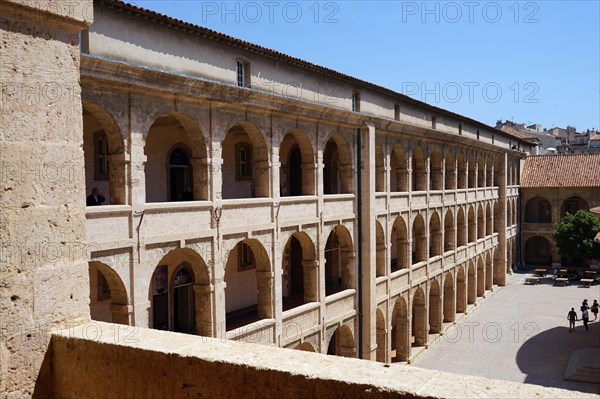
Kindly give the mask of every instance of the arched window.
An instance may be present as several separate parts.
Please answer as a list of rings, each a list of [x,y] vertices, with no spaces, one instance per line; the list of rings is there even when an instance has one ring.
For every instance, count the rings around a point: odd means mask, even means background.
[[[551,205],[549,201],[544,200],[539,203],[539,215],[538,215],[540,224],[541,223],[550,223],[552,222],[551,211]]]
[[[235,147],[236,159],[236,180],[248,180],[252,179],[252,147],[247,143],[237,143]]]
[[[176,148],[171,153],[169,159],[169,197],[170,201],[180,201],[193,200],[192,187],[192,182],[191,169],[189,163],[188,156],[184,150],[180,148]]]

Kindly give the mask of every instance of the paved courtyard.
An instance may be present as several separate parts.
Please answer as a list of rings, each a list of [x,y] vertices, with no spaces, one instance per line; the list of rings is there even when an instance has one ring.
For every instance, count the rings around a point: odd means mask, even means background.
[[[554,287],[549,277],[537,285],[523,285],[528,274],[514,274],[508,278],[507,286],[495,289],[493,293],[487,293],[484,300],[478,298],[479,304],[469,309],[469,314],[447,328],[443,336],[427,350],[418,356],[411,365],[423,368],[527,383],[592,393],[592,397],[600,396],[600,384],[562,380],[572,351],[588,347],[600,348],[600,315],[598,321],[589,323],[590,332],[585,334],[583,324],[578,320],[575,332],[568,332],[567,313],[573,306],[581,318],[579,307],[585,297],[591,305],[594,299],[600,299],[600,286],[595,285],[590,288],[581,288],[575,283],[566,287]]]

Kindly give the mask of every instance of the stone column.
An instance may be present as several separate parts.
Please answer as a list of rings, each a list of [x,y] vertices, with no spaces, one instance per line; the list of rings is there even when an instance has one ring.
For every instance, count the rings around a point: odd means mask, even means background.
[[[362,324],[358,327],[362,329],[362,358],[375,361],[377,357],[377,345],[376,312],[377,303],[375,282],[377,269],[376,230],[376,201],[375,197],[376,187],[376,145],[375,140],[376,132],[374,127],[369,126],[361,129],[362,159],[362,165],[359,170],[361,174],[361,190],[359,194],[363,203],[361,208],[362,216],[362,241],[356,243],[362,247],[362,255],[360,260],[362,264],[362,276],[358,276],[360,287],[362,291],[362,315]]]
[[[354,169],[352,164],[345,165],[339,165],[340,185],[342,194],[351,193],[355,192],[353,187],[354,177]]]
[[[49,331],[90,321],[89,297],[90,291],[87,251],[85,204],[86,200],[83,143],[83,123],[79,68],[80,58],[78,34],[93,21],[92,0],[70,2],[68,8],[61,3],[30,0],[4,0],[0,5],[0,34],[2,38],[0,67],[2,133],[0,137],[0,254],[0,300],[2,332],[0,336],[0,392],[9,397],[51,397],[52,372],[43,362],[47,354]]]
[[[194,297],[195,313],[196,334],[199,335],[212,337],[215,332],[215,325],[213,324],[212,311],[213,308],[211,299],[214,292],[214,285],[210,284],[211,285],[193,284]]]
[[[317,178],[316,174],[317,168],[317,164],[310,162],[312,163],[304,163],[301,165],[302,171],[302,195],[316,195],[317,191],[316,184]]]
[[[108,157],[109,163],[110,203],[113,205],[121,204],[120,205],[128,203],[128,192],[129,180],[127,177],[127,171],[129,164],[129,154],[113,154]]]
[[[306,261],[303,261],[304,287],[304,301],[308,303],[309,302],[317,302],[319,299],[319,273],[318,275],[319,262],[315,260],[310,260]]]
[[[193,198],[197,201],[200,200],[208,200],[209,189],[208,184],[209,184],[208,177],[208,160],[205,158],[191,158],[192,173]]]
[[[255,161],[253,174],[254,194],[255,197],[270,197],[269,187],[270,183],[269,175],[270,163],[266,160],[261,161]],[[278,181],[277,179],[277,184],[279,184]],[[279,189],[276,190],[279,191]]]

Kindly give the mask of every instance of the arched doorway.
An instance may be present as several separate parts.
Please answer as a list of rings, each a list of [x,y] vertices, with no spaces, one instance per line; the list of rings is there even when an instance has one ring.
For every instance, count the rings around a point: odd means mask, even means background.
[[[303,132],[294,128],[291,132],[285,135],[280,145],[280,149],[279,153],[281,165],[280,170],[280,193],[282,197],[290,196],[311,195],[315,195],[315,173],[316,171],[312,144],[308,136]]]
[[[90,315],[92,320],[129,325],[130,323],[130,315],[128,309],[128,302],[126,288],[118,274],[113,268],[103,263],[96,261],[91,261],[89,264],[90,288]]]
[[[412,191],[427,191],[427,180],[426,161],[425,156],[423,150],[419,147],[414,149],[412,156]]]
[[[434,211],[431,216],[430,220],[429,229],[430,240],[429,253],[429,257],[438,256],[442,254],[442,235],[440,219],[438,213]]]
[[[427,311],[424,292],[421,288],[418,288],[415,293],[413,298],[412,315],[412,325],[413,347],[425,346],[427,342]]]
[[[406,301],[403,297],[397,297],[392,314],[391,346],[392,350],[391,356],[393,362],[407,361],[409,357],[410,344],[409,341],[409,322],[408,307]]]
[[[442,326],[442,299],[439,284],[437,280],[433,280],[431,283],[429,295],[429,333],[432,334],[440,333]]]
[[[327,142],[323,151],[323,192],[325,195],[332,194],[353,193],[353,178],[354,174],[352,168],[352,158],[347,141],[340,134],[334,134]]]
[[[349,231],[344,227],[340,225],[334,228],[330,233],[327,240],[325,248],[325,281],[326,295],[328,296],[346,289],[354,288],[354,261],[355,255],[353,249],[352,241]]]
[[[444,279],[443,307],[443,322],[454,322],[456,313],[456,305],[455,298],[453,277],[451,273],[447,272]]]
[[[457,271],[457,288],[456,311],[458,313],[466,313],[467,307],[467,285],[465,273],[464,268],[460,266]]]
[[[195,333],[195,310],[193,286],[193,277],[191,271],[187,266],[182,266],[173,279],[174,325],[174,332]]]
[[[386,340],[386,327],[385,318],[381,310],[377,308],[376,313],[376,341],[377,345],[376,354],[376,361],[385,363],[387,361],[386,356],[387,351]]]
[[[327,354],[332,355],[346,357],[355,357],[354,338],[352,332],[349,327],[345,325],[341,325],[340,327],[336,329],[329,342]]]
[[[444,252],[451,251],[455,249],[456,238],[455,237],[456,230],[454,224],[454,220],[452,210],[448,209],[446,213],[444,220]]]
[[[283,310],[286,311],[306,303],[313,302],[318,300],[318,264],[315,259],[315,252],[314,245],[308,235],[302,232],[297,232],[292,235],[287,242],[284,249],[283,258],[282,294]]]
[[[427,260],[427,237],[425,231],[425,226],[423,218],[419,213],[415,218],[413,224],[412,236],[413,242],[413,265],[420,262]]]
[[[403,269],[408,268],[408,245],[409,245],[407,228],[402,216],[398,216],[395,220],[392,229],[391,240],[391,259],[390,266],[392,272]]]
[[[403,148],[400,144],[396,144],[391,154],[390,159],[391,178],[390,179],[390,191],[395,192],[408,192],[408,175],[406,154]]]
[[[476,281],[475,266],[471,260],[468,267],[468,287],[467,300],[468,304],[476,304],[477,288]]]
[[[481,257],[477,257],[477,296],[480,297],[484,297],[485,293],[485,276],[484,265],[483,261]]]
[[[526,265],[531,266],[549,266],[552,264],[551,245],[549,241],[545,237],[539,236],[535,236],[530,238],[526,241],[525,248],[525,255],[524,260]]]

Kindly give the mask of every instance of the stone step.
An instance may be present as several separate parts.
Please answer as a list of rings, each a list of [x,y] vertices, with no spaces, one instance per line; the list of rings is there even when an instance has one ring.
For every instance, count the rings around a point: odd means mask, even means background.
[[[587,382],[600,383],[600,349],[594,348],[584,348],[572,353],[564,378],[570,380],[583,381]]]

